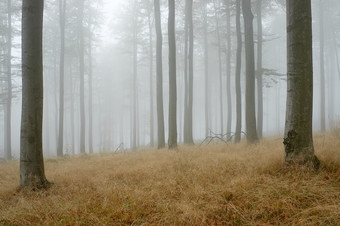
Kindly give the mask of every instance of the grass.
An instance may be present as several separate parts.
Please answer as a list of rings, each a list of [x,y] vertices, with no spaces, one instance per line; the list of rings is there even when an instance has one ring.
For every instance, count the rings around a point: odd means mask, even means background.
[[[340,225],[340,131],[315,136],[315,144],[316,154],[323,163],[322,169],[318,173],[302,167],[288,168],[283,166],[283,147],[281,139],[267,139],[256,145],[248,145],[244,143],[236,145],[215,144],[207,146],[180,147],[177,151],[159,150],[142,150],[130,153],[87,155],[46,160],[45,165],[47,178],[55,184],[49,189],[37,192],[18,192],[19,161],[0,164],[0,225],[28,225],[32,224],[53,225],[93,225],[158,224],[195,225],[217,224],[228,225],[285,225],[289,224],[304,225]]]

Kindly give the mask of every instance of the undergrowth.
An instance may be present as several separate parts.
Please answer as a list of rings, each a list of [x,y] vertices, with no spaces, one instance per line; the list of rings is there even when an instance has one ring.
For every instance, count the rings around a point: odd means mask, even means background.
[[[18,192],[19,161],[0,164],[0,224],[9,225],[29,225],[33,224],[54,225],[94,225],[113,224],[117,225],[134,224],[158,224],[197,225],[217,224],[230,225],[285,225],[289,224],[306,225],[340,225],[340,132],[324,134],[316,135],[314,139],[316,154],[322,162],[322,168],[317,172],[301,167],[284,167],[283,162],[283,149],[282,140],[267,139],[255,145],[240,144],[179,147],[177,151],[161,150],[141,150],[132,153],[84,155],[59,159],[46,159],[45,164],[47,178],[55,184],[49,189],[37,192]]]

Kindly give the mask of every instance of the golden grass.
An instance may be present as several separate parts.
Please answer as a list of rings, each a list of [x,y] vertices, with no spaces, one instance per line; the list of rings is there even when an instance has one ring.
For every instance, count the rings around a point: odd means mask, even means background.
[[[88,155],[46,160],[45,166],[47,178],[55,184],[48,190],[36,192],[18,192],[18,161],[0,164],[0,224],[9,225],[28,225],[32,224],[57,225],[153,224],[200,225],[212,224],[233,225],[285,225],[289,224],[306,225],[340,225],[340,132],[315,135],[315,147],[317,155],[324,164],[319,173],[301,167],[293,168],[283,168],[283,147],[281,139],[267,139],[256,145],[239,144],[180,147],[177,151],[159,150],[143,150],[131,153]]]

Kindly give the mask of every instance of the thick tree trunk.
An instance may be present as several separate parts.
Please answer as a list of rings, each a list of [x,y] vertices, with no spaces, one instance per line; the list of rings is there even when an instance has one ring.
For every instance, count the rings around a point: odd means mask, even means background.
[[[241,24],[240,18],[241,6],[241,0],[237,0],[236,3],[236,23],[237,43],[236,66],[235,75],[236,100],[236,120],[235,139],[235,143],[239,143],[241,139],[242,114],[242,110],[241,91],[241,65],[242,45]]]
[[[262,48],[263,44],[262,29],[262,0],[257,0],[256,9],[257,7],[257,27],[258,31],[257,50],[257,102],[258,100],[257,109],[257,132],[258,136],[261,140],[263,132],[263,97],[262,66]]]
[[[165,147],[164,123],[164,119],[163,98],[163,83],[162,60],[162,37],[161,20],[160,5],[159,0],[154,0],[155,16],[156,37],[157,41],[156,50],[156,71],[157,75],[156,80],[157,85],[156,90],[157,98],[156,96],[157,106],[157,140],[158,144],[157,144],[159,149]]]
[[[84,82],[84,36],[83,31],[84,23],[83,19],[84,15],[84,0],[80,0],[79,10],[78,26],[79,32],[79,61],[80,71],[79,69],[80,75],[80,153],[85,153],[85,109]]]
[[[12,71],[11,67],[12,67],[11,63],[12,53],[12,7],[11,0],[7,1],[8,10],[7,15],[8,19],[7,24],[8,22],[7,41],[7,100],[5,110],[4,121],[5,119],[5,136],[4,140],[5,146],[5,159],[9,161],[12,157],[11,136],[11,119],[12,97]]]
[[[319,25],[319,31],[320,51],[320,94],[321,92],[320,99],[320,122],[321,130],[323,133],[326,129],[325,114],[325,107],[326,109],[325,102],[326,102],[325,97],[325,78],[324,59],[324,18],[323,11],[324,9],[322,0],[319,1],[320,4],[319,7],[319,20],[320,18]]]
[[[22,115],[21,122],[20,155],[20,188],[46,188],[49,184],[45,176],[44,168],[42,144],[42,132],[43,110],[43,75],[42,38],[43,16],[43,0],[38,0],[34,1],[23,1],[22,4]]]
[[[185,91],[186,89],[185,96],[185,109],[184,132],[184,144],[193,144],[193,127],[192,123],[193,119],[192,120],[193,112],[193,27],[192,10],[193,0],[186,0],[186,36],[185,43],[186,47],[189,43],[189,49],[187,53],[187,48],[185,48],[185,62],[188,66],[188,70],[189,71],[185,70]]]
[[[169,6],[168,27],[169,54],[169,130],[168,145],[169,149],[177,148],[177,99],[176,76],[176,51],[175,28],[175,0],[169,0],[168,2]]]
[[[61,43],[60,48],[60,83],[59,104],[59,131],[57,149],[57,156],[62,158],[63,154],[63,148],[64,120],[64,89],[65,83],[64,85],[65,69],[65,37],[65,22],[66,4],[66,0],[59,0],[59,4],[60,34],[61,35],[60,39]]]
[[[250,0],[242,0],[242,6],[244,19],[245,31],[245,41],[246,63],[246,119],[247,142],[251,143],[258,142],[258,138],[256,128],[255,102],[255,68],[254,51],[253,28],[253,15],[251,11],[251,4]]]
[[[312,49],[312,29],[311,0],[287,0],[287,87],[287,101],[286,112],[285,135],[284,141],[285,153],[285,159],[286,163],[294,163],[311,165],[315,167],[319,167],[319,162],[314,153],[312,130],[313,96],[313,72]]]
[[[227,85],[227,91],[226,89],[227,95],[227,135],[228,139],[230,138],[231,134],[232,112],[232,108],[231,91],[231,26],[230,7],[230,0],[226,0],[226,7],[227,27],[227,50],[226,54],[227,66],[226,64],[227,70],[226,77],[227,82],[226,87]]]

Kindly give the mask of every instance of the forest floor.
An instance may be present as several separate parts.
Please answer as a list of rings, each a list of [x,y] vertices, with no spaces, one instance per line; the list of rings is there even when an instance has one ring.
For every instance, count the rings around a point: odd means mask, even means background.
[[[256,145],[238,144],[217,144],[182,147],[175,151],[163,150],[143,150],[127,153],[112,153],[74,156],[57,159],[46,159],[45,164],[47,178],[54,184],[50,189],[36,192],[18,192],[19,170],[19,161],[0,163],[0,225],[29,225],[33,224],[52,225],[103,225],[148,224],[205,225],[217,224],[228,225],[264,225],[268,224],[279,225],[295,224],[300,225],[340,225],[340,131],[316,135],[314,141],[316,153],[323,164],[321,170],[317,172],[299,167],[291,168],[283,166],[283,148],[282,139],[268,138]]]

